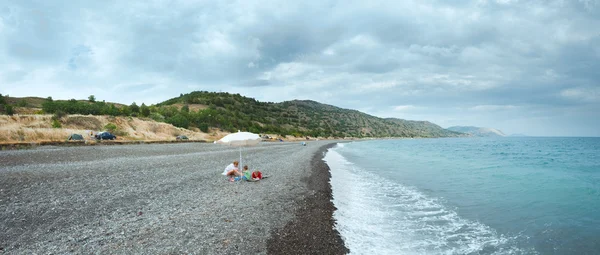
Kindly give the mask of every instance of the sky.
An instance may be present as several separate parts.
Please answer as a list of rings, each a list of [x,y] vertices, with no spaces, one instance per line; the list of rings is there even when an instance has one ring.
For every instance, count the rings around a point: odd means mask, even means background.
[[[16,97],[34,96],[58,99],[87,99],[89,95],[110,102],[155,104],[182,94],[200,90],[235,93],[262,101],[275,102],[297,99],[307,99],[348,109],[355,109],[375,116],[430,121],[445,128],[458,125],[498,128],[508,134],[521,134],[541,136],[600,136],[600,0],[478,0],[328,1],[324,0],[288,1],[158,1],[51,1],[3,0],[0,4],[0,93]]]

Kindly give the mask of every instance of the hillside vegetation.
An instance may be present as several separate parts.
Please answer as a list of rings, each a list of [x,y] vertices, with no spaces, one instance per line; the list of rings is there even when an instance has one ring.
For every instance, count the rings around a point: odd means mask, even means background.
[[[11,107],[11,112],[34,114],[54,114],[53,118],[48,122],[54,127],[62,127],[65,122],[64,117],[72,114],[138,118],[171,124],[176,127],[204,133],[219,131],[234,132],[238,130],[287,136],[302,137],[353,137],[357,138],[372,137],[439,137],[460,136],[460,133],[447,130],[427,121],[410,121],[398,119],[386,119],[373,116],[354,110],[345,109],[308,100],[296,100],[279,103],[263,102],[236,94],[197,91],[188,94],[184,94],[155,105],[136,104],[124,105],[97,101],[92,95],[86,100],[54,100],[50,97],[45,99],[29,97],[23,98],[0,97],[5,106]],[[0,111],[9,114],[4,106]]]
[[[432,123],[424,121],[411,121],[396,119],[383,119],[354,110],[345,109],[308,100],[296,100],[279,103],[262,102],[236,94],[206,92],[200,91],[182,95],[168,100],[157,105],[159,107],[172,107],[176,105],[183,105],[182,109],[201,106],[202,110],[191,116],[190,123],[200,125],[206,123],[211,127],[216,127],[227,131],[244,130],[257,133],[274,133],[285,135],[321,137],[438,137],[459,136],[460,133],[446,130]]]

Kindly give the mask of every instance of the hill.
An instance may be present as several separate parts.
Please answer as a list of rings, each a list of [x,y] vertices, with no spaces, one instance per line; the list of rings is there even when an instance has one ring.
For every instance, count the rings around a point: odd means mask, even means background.
[[[493,128],[478,127],[470,126],[453,126],[446,129],[453,131],[469,134],[473,136],[480,137],[503,137],[507,136],[501,131]]]
[[[335,106],[320,103],[310,100],[295,100],[278,103],[262,102],[236,94],[207,92],[200,91],[180,95],[180,97],[170,99],[156,105],[162,107],[181,105],[186,105],[190,108],[206,108],[199,112],[200,118],[208,121],[209,125],[231,131],[242,128],[257,133],[266,132],[286,135],[320,137],[436,137],[461,136],[459,133],[446,130],[432,123],[424,121],[411,121],[396,119],[386,119],[373,116],[354,110],[340,108]],[[219,119],[215,120],[216,115]]]
[[[390,118],[380,118],[354,110],[346,109],[309,100],[295,100],[278,103],[262,102],[236,94],[196,91],[166,100],[158,104],[149,106],[136,104],[126,105],[94,100],[93,95],[87,100],[57,100],[32,97],[20,98],[2,97],[3,107],[0,111],[7,114],[6,107],[16,114],[53,114],[52,118],[46,118],[49,126],[60,127],[67,124],[69,115],[117,117],[137,118],[146,121],[162,122],[194,132],[207,133],[245,131],[282,136],[305,137],[352,137],[356,138],[375,137],[442,137],[461,136],[462,134],[444,129],[428,121],[412,121]],[[135,135],[130,139],[139,139]]]

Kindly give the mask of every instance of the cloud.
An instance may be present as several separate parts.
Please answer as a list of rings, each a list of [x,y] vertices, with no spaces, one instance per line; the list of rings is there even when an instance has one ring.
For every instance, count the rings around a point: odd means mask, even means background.
[[[592,88],[571,88],[563,90],[560,93],[561,96],[569,99],[576,100],[584,101],[585,102],[600,103],[600,86]]]
[[[408,111],[418,108],[412,105],[398,105],[397,107],[396,105],[393,109],[398,112]]]
[[[411,118],[450,124],[475,124],[493,127],[511,122],[517,133],[533,133],[523,130],[544,115],[553,116],[559,112],[575,111],[583,113],[578,118],[589,120],[600,103],[598,97],[600,74],[600,6],[598,1],[586,0],[515,1],[503,0],[462,1],[412,0],[395,2],[383,1],[306,1],[283,4],[268,0],[238,1],[113,1],[91,2],[53,1],[9,1],[0,8],[0,93],[18,96],[52,96],[56,98],[84,98],[93,93],[98,99],[129,104],[133,102],[151,104],[194,90],[224,91],[239,93],[265,101],[280,101],[299,98],[310,99],[351,109],[370,109],[370,114]],[[563,126],[555,132],[563,132],[572,123],[591,124],[585,121],[566,121],[557,118],[553,124]],[[496,112],[494,118],[482,118],[489,111]],[[397,111],[396,106],[418,106]]]
[[[486,112],[493,111],[512,110],[518,109],[518,107],[513,105],[479,105],[469,108],[469,110],[478,111],[482,111]]]

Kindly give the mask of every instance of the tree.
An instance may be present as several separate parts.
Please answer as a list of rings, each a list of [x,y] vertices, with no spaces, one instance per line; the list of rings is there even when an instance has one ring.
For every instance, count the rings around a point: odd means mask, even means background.
[[[21,99],[18,103],[17,106],[22,107],[26,107],[27,105],[27,101],[25,99]]]
[[[53,97],[48,97],[42,104],[42,110],[46,113],[53,113],[55,112],[57,107],[55,103],[52,98]]]
[[[260,133],[260,129],[256,126],[252,126],[249,128],[249,132],[256,133]]]
[[[159,113],[158,112],[154,112],[150,114],[149,117],[154,120],[158,122],[162,122],[165,121],[165,117]]]
[[[5,100],[4,96],[1,94],[0,95],[0,105],[2,105],[6,103]]]
[[[134,102],[129,106],[131,107],[129,107],[132,113],[139,113],[140,111],[140,107]]]
[[[119,110],[114,104],[110,104],[109,108],[108,109],[107,113],[112,116],[116,116],[119,115]]]
[[[181,112],[189,113],[189,107],[187,104],[185,105],[181,108]]]
[[[174,116],[178,114],[179,114],[179,110],[174,106],[168,106],[166,107],[160,107],[159,109],[159,113],[167,118],[173,117]]]
[[[182,114],[178,114],[174,116],[167,119],[166,122],[171,124],[177,127],[186,128],[188,128],[190,123],[188,119],[183,115]]]
[[[150,108],[143,103],[142,104],[140,108],[140,110],[141,116],[146,117],[148,117],[150,114]]]
[[[123,106],[119,109],[120,115],[125,116],[130,116],[132,112],[129,106],[125,105],[126,106]]]
[[[6,114],[12,116],[14,114],[14,110],[12,106],[7,104],[6,103],[5,108]]]
[[[90,95],[88,98],[89,101],[93,103],[97,100],[96,99],[94,95]]]
[[[207,133],[208,131],[208,125],[205,123],[201,123],[199,126],[199,128],[202,132]]]

